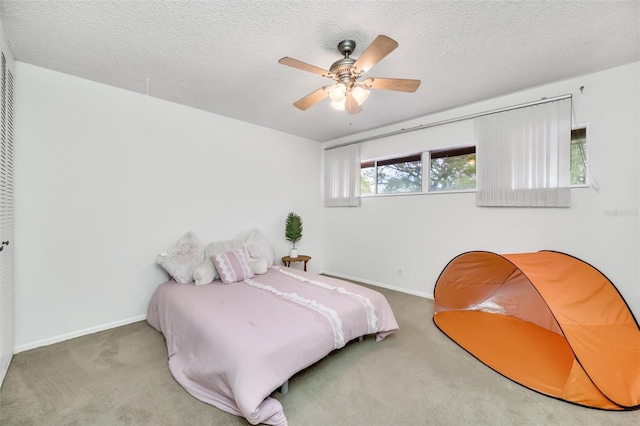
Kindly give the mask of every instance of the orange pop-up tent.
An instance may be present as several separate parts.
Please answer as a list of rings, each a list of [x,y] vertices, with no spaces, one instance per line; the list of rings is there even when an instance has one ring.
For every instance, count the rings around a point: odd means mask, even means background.
[[[434,322],[441,331],[482,362],[507,378],[543,394],[581,405],[609,410],[640,409],[640,328],[629,308],[613,284],[599,271],[585,262],[566,254],[550,251],[505,255],[476,251],[462,254],[450,261],[438,278],[434,291],[435,301]]]

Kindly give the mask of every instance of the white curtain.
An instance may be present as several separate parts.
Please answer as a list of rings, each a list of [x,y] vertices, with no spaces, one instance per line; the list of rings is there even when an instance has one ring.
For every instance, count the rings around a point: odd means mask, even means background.
[[[524,206],[547,207],[570,207],[571,186],[570,181],[571,106],[571,98],[554,101],[483,116],[476,119],[477,206]]]
[[[343,147],[325,150],[324,163],[324,206],[331,207],[360,206],[360,144],[351,144]]]

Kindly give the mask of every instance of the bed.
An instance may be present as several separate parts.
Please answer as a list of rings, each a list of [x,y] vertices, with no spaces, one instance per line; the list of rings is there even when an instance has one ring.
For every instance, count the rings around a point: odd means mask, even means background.
[[[148,309],[147,322],[166,337],[170,371],[178,383],[193,396],[230,413],[244,417],[252,424],[287,425],[287,420],[280,402],[269,395],[287,383],[290,377],[356,338],[372,334],[379,342],[399,328],[386,298],[377,291],[346,281],[285,267],[273,266],[264,274],[230,284],[215,281],[210,284],[197,286],[170,281],[159,286],[152,296]]]

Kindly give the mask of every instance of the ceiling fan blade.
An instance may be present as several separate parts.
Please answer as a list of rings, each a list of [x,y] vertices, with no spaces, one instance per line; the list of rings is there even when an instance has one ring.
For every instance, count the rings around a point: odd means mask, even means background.
[[[378,35],[375,39],[360,56],[353,65],[354,71],[359,74],[367,72],[372,67],[398,47],[398,43],[394,40],[384,35]]]
[[[284,57],[277,61],[281,64],[285,65],[305,71],[309,72],[328,78],[334,78],[334,75],[330,71],[314,66],[293,58],[288,57]]]
[[[362,81],[363,86],[367,88],[383,90],[387,90],[407,92],[415,92],[421,84],[421,80],[405,79],[383,78],[368,78]]]
[[[317,103],[321,101],[328,96],[328,91],[323,87],[302,98],[295,102],[294,101],[294,106],[303,111],[309,108]]]
[[[346,98],[345,99],[345,108],[348,114],[352,115],[361,112],[362,110],[361,106],[360,106],[351,94],[348,94]]]

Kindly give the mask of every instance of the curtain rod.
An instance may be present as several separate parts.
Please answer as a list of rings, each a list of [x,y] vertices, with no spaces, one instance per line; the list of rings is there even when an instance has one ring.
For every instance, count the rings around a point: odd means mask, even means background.
[[[507,111],[527,107],[544,103],[553,102],[573,97],[571,93],[550,98],[543,98],[539,100],[517,105],[488,111],[435,122],[416,126],[369,137],[364,138],[340,144],[338,144],[325,148],[325,151],[350,145],[369,141],[382,138],[410,132],[466,120],[477,118],[483,116]]]

